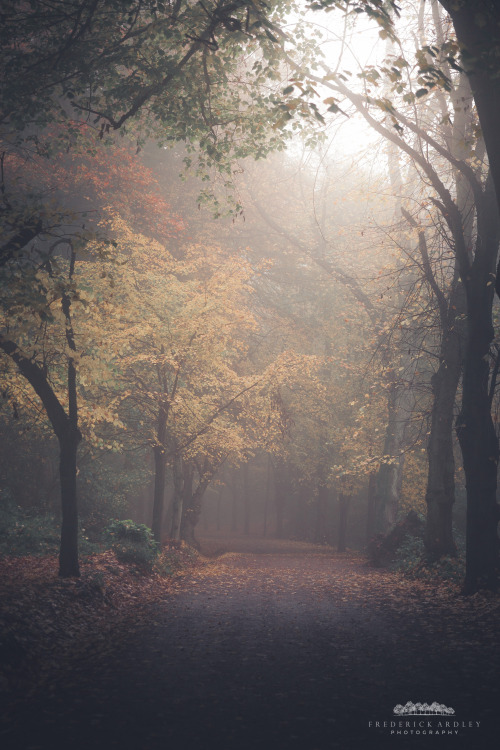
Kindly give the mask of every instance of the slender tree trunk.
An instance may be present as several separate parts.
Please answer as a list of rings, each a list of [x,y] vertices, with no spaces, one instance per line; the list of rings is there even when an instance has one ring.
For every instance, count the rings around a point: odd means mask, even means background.
[[[279,539],[283,538],[284,534],[284,517],[285,497],[284,492],[282,488],[276,490],[275,497],[276,517],[276,521],[275,536]]]
[[[404,457],[400,452],[403,444],[404,424],[399,402],[401,397],[397,383],[391,382],[388,391],[388,420],[384,444],[384,455],[392,458],[391,463],[384,463],[380,466],[377,477],[376,492],[376,528],[378,532],[386,532],[396,521],[401,487]]]
[[[249,485],[248,468],[248,463],[245,463],[242,468],[243,497],[244,522],[243,527],[243,531],[246,536],[248,536],[250,532],[250,509],[251,505]]]
[[[375,533],[376,494],[376,489],[377,473],[373,470],[369,476],[367,494],[367,514],[366,537],[366,543],[369,543]]]
[[[347,525],[348,513],[350,497],[342,493],[339,493],[339,515],[338,538],[337,550],[340,554],[346,551],[347,530]]]
[[[184,481],[183,462],[182,457],[176,454],[173,461],[173,483],[174,487],[172,507],[172,523],[170,533],[171,538],[175,540],[180,540],[180,532],[184,493]]]
[[[215,474],[215,467],[211,466],[207,459],[205,460],[202,468],[197,464],[199,479],[198,485],[193,492],[193,483],[194,467],[186,463],[184,473],[184,499],[181,526],[181,538],[194,548],[199,549],[200,546],[195,536],[195,530],[200,518],[202,510],[202,502],[207,488]]]
[[[80,576],[78,553],[78,516],[76,479],[77,475],[77,452],[81,437],[79,430],[68,426],[67,432],[59,440],[60,457],[59,470],[60,476],[62,517],[60,550],[59,557],[59,576],[64,577]]]
[[[166,468],[165,451],[162,446],[156,445],[153,450],[155,470],[152,521],[152,529],[155,540],[160,543],[162,535],[162,523],[164,508],[164,498],[165,486]]]
[[[77,476],[77,456],[78,446],[82,437],[78,427],[77,376],[74,358],[69,356],[67,370],[68,416],[65,426],[58,433],[60,452],[61,510],[62,512],[61,541],[59,559],[59,577],[65,577],[79,576],[78,533]],[[62,307],[66,317],[67,327],[67,338],[70,348],[75,352],[74,336],[71,322],[69,298],[64,294]]]
[[[301,483],[298,488],[297,499],[297,508],[295,520],[295,537],[299,540],[307,540],[307,505],[308,489],[305,484]]]
[[[268,515],[270,498],[271,486],[271,478],[272,466],[270,456],[267,457],[266,481],[266,485],[264,507],[264,515],[263,532],[263,536],[266,537],[267,533]]]
[[[318,486],[318,491],[316,507],[316,519],[314,539],[315,543],[325,543],[327,540],[327,512],[329,492],[328,487],[321,481]]]
[[[234,534],[238,531],[238,503],[237,488],[233,483],[232,487],[232,491],[231,520],[231,530]]]
[[[217,498],[216,511],[216,530],[219,532],[221,528],[221,507],[223,491],[223,485],[221,485]]]
[[[284,534],[284,514],[288,485],[285,474],[286,468],[284,464],[280,463],[273,467],[275,491],[275,498],[276,520],[275,534],[276,538],[283,538]]]
[[[194,493],[189,497],[185,496],[184,501],[180,537],[190,546],[199,550],[200,546],[195,534],[195,530],[200,518],[202,506],[203,493]]]
[[[193,493],[193,474],[192,470],[189,466],[184,475],[184,484],[182,514],[180,529],[180,538],[186,542],[190,546],[199,549],[199,544],[195,537],[195,529],[200,517],[201,511],[201,497],[198,498],[196,493]]]
[[[155,472],[153,504],[152,523],[152,529],[155,540],[161,544],[164,504],[166,467],[165,445],[167,418],[168,414],[166,409],[160,403],[157,421],[157,428],[156,443],[153,449]]]

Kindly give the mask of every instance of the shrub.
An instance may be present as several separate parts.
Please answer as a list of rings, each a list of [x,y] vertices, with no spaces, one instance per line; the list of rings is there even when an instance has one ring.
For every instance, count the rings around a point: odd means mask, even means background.
[[[155,564],[154,569],[160,575],[166,577],[174,575],[180,571],[196,562],[199,558],[199,553],[183,541],[180,544],[165,546],[161,552]]]
[[[137,524],[131,520],[113,520],[107,526],[104,533],[106,539],[110,544],[118,560],[125,563],[132,563],[145,570],[151,570],[158,554],[158,546],[153,537],[151,530],[145,524]]]
[[[398,559],[399,551],[405,547],[408,539],[423,539],[424,522],[421,516],[414,511],[409,511],[407,515],[396,523],[387,534],[379,534],[371,540],[368,546],[368,555],[371,563],[375,566],[384,566],[393,563]]]
[[[396,551],[394,559],[392,563],[391,568],[400,572],[410,577],[419,577],[419,572],[421,568],[425,563],[425,548],[423,540],[421,536],[407,536]]]
[[[446,556],[436,561],[432,562],[427,559],[424,544],[421,537],[408,536],[399,548],[394,561],[391,567],[409,577],[427,580],[443,580],[459,582],[463,579],[465,572],[465,553],[463,536],[456,534],[457,556]]]

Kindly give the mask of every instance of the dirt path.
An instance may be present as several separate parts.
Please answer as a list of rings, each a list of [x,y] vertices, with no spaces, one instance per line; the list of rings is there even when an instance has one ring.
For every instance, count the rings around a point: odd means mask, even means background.
[[[163,599],[136,613],[136,617],[105,640],[88,645],[71,664],[55,665],[42,687],[26,701],[19,700],[10,713],[10,724],[0,743],[5,750],[107,749],[249,750],[395,748],[497,748],[500,727],[499,700],[498,603],[479,598],[457,601],[447,591],[398,579],[395,575],[367,568],[362,558],[333,556],[306,551],[301,554],[228,553],[217,562],[178,580]],[[390,733],[394,705],[408,702],[439,702],[455,709],[455,716],[405,717],[400,735]]]

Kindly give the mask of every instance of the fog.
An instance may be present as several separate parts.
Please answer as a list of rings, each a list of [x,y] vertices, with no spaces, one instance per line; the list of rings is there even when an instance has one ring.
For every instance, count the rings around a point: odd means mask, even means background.
[[[208,97],[195,124],[178,120],[156,131],[141,120],[119,138],[98,114],[94,133],[84,127],[72,147],[59,124],[36,135],[59,154],[53,169],[42,152],[29,157],[19,146],[4,153],[5,194],[11,213],[34,185],[48,227],[37,233],[22,260],[34,280],[23,289],[7,274],[5,321],[41,371],[26,380],[5,348],[2,475],[6,502],[24,512],[60,517],[57,471],[65,411],[74,427],[74,464],[82,535],[96,542],[112,518],[128,518],[151,527],[158,543],[182,538],[199,549],[205,538],[240,535],[288,538],[359,550],[413,511],[430,524],[428,507],[447,507],[443,526],[427,532],[439,540],[433,555],[453,553],[464,532],[464,485],[461,454],[452,427],[459,407],[465,307],[456,247],[479,240],[471,177],[456,170],[460,159],[472,164],[476,180],[485,185],[487,164],[466,79],[438,50],[451,26],[433,3],[393,17],[392,32],[382,17],[313,11],[287,15],[283,58],[276,63],[266,46],[250,48],[221,79],[216,54],[203,74]],[[36,399],[47,385],[63,409],[59,418]],[[495,347],[492,343],[491,406],[497,410]],[[463,233],[457,240],[451,210],[462,216]],[[237,110],[224,123],[215,107]],[[20,470],[27,452],[30,456],[30,476]],[[264,85],[264,77],[265,64],[277,68]]]
[[[0,634],[0,738],[14,750],[57,750],[71,742],[75,750],[192,750],[342,750],[402,748],[451,735],[454,750],[498,746],[498,617],[500,578],[498,471],[500,456],[500,287],[499,8],[488,0],[312,0],[199,0],[51,0],[47,4],[4,0],[0,17]]]

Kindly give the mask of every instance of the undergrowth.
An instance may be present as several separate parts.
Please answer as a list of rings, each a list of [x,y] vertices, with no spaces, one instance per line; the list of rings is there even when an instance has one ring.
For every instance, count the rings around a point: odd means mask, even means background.
[[[154,566],[154,571],[164,577],[168,577],[174,575],[191,566],[199,560],[200,556],[198,552],[184,542],[174,544],[166,545],[158,556]]]
[[[60,540],[60,520],[56,515],[38,511],[34,509],[24,509],[17,505],[9,498],[2,497],[0,505],[0,557],[5,556],[15,557],[57,555],[59,550]],[[81,528],[79,534],[79,549],[82,555],[91,555],[99,552],[103,549],[103,545],[89,540],[83,528]]]
[[[159,552],[159,547],[149,527],[143,524],[138,524],[131,520],[114,520],[109,523],[104,532],[104,536],[117,558],[120,562],[134,564],[144,571],[152,571],[155,562]]]
[[[465,540],[461,534],[455,533],[455,540],[457,547],[457,556],[448,555],[437,561],[430,561],[427,557],[422,537],[409,536],[405,539],[396,552],[395,559],[391,565],[391,569],[397,571],[410,578],[429,580],[443,580],[457,582],[462,581],[465,573]]]
[[[169,577],[199,562],[199,553],[184,542],[170,541],[161,549],[148,526],[129,520],[114,520],[110,520],[102,532],[98,541],[92,541],[87,538],[84,529],[80,529],[79,542],[79,551],[83,558],[111,549],[119,562],[136,567],[136,572],[143,573],[154,572],[164,577]],[[0,557],[33,557],[58,556],[60,541],[60,520],[56,515],[38,512],[34,509],[27,510],[20,507],[3,492],[0,498]]]

